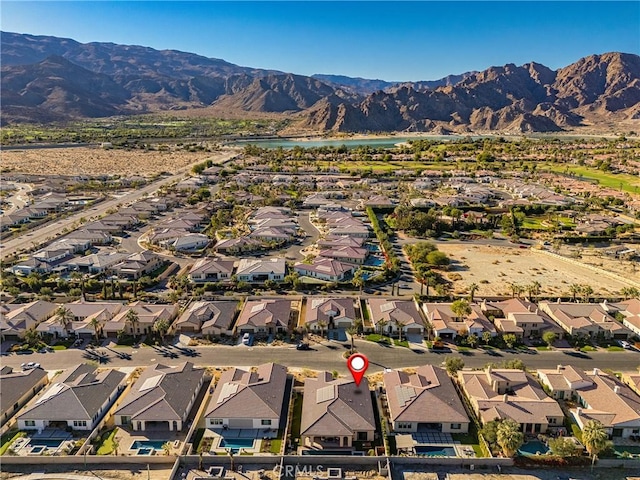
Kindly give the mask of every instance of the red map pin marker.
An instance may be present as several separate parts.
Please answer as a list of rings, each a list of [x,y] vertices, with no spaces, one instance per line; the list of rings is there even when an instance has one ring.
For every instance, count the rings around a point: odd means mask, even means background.
[[[364,375],[368,367],[369,363],[367,357],[361,354],[357,353],[350,356],[347,361],[347,365],[352,375],[357,386],[359,386]]]

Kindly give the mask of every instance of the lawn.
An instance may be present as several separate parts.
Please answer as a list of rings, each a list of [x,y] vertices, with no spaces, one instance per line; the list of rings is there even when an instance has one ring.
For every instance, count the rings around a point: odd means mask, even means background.
[[[612,352],[617,352],[624,351],[624,348],[619,346],[614,346],[616,345],[607,347],[607,351]]]
[[[270,452],[275,455],[279,455],[281,450],[282,444],[282,438],[278,438],[276,439],[271,440],[271,445]]]
[[[1,436],[0,443],[0,456],[5,454],[5,453],[12,443],[17,439],[26,435],[26,433],[22,431],[12,430]]]
[[[364,338],[368,341],[378,343],[384,343],[389,344],[391,343],[389,337],[378,334],[369,334]]]
[[[401,341],[399,340],[394,339],[394,345],[397,346],[402,347],[409,348],[409,344],[408,341],[404,340]]]
[[[297,394],[294,403],[292,416],[290,428],[290,433],[291,437],[294,441],[298,440],[300,436],[301,420],[303,401],[303,397],[301,394]]]
[[[112,430],[104,433],[100,438],[100,442],[96,449],[97,455],[108,455],[112,454],[115,449],[114,439],[118,431],[118,427]]]
[[[580,348],[580,351],[584,353],[587,352],[593,352],[597,351],[597,348],[594,347],[589,345],[583,346],[585,347]]]
[[[549,351],[552,349],[548,346],[536,346],[535,349],[539,351]]]
[[[604,186],[616,189],[621,189],[630,193],[637,193],[640,186],[640,178],[627,174],[619,174],[601,171],[597,169],[585,166],[568,166],[561,164],[557,165],[544,165],[553,171],[563,173],[567,171],[585,179],[596,180],[600,186]]]

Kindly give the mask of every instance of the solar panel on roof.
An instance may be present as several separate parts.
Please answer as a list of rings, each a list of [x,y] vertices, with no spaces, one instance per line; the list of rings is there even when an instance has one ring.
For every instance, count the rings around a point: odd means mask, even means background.
[[[314,309],[319,308],[317,307],[321,305],[327,300],[320,298],[321,299],[316,298],[317,299],[313,299],[311,303],[311,308]]]
[[[221,404],[236,393],[238,389],[239,385],[236,383],[232,383],[227,382],[223,386],[219,397],[216,404]]]
[[[48,399],[57,395],[65,388],[65,385],[61,383],[56,383],[46,392],[37,400],[36,405],[48,400]]]
[[[163,375],[156,375],[147,379],[146,379],[140,389],[140,391],[144,391],[149,389],[154,388],[159,384],[161,380]]]
[[[383,304],[380,308],[381,312],[387,312],[394,309],[395,307],[394,303],[390,302]]]
[[[266,308],[266,304],[262,303],[255,305],[251,308],[251,312],[252,314],[260,311]]]
[[[403,407],[408,403],[410,403],[416,396],[416,392],[414,388],[403,385],[397,385],[395,388],[397,398],[400,406]]]
[[[333,385],[329,385],[321,388],[317,390],[316,395],[316,402],[319,403],[335,399],[335,389]]]

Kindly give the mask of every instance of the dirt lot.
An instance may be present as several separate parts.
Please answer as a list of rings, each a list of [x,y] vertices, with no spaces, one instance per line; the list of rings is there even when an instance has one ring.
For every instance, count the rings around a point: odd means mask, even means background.
[[[179,169],[196,162],[205,160],[214,154],[199,152],[175,151],[166,152],[134,150],[130,151],[117,149],[107,150],[97,147],[74,147],[70,148],[49,148],[22,150],[2,150],[2,168],[16,172],[32,174],[89,175],[111,174],[127,176],[134,175],[140,175],[147,176],[165,171],[173,174]]]
[[[167,480],[171,471],[172,465],[150,465],[149,471],[147,471],[147,465],[120,465],[116,467],[104,465],[98,465],[90,466],[86,472],[82,467],[78,468],[68,465],[55,466],[51,465],[41,466],[14,466],[4,464],[0,473],[0,480],[11,479],[19,480],[22,476],[31,480],[35,477],[25,477],[32,473],[39,472],[47,472],[47,477],[37,477],[49,480],[61,480],[79,478],[76,476],[90,476],[97,479],[110,480],[158,480]],[[51,474],[60,473],[59,477]]]
[[[572,284],[589,284],[593,289],[595,294],[609,295],[616,294],[627,285],[614,279],[600,275],[588,269],[523,249],[467,244],[446,244],[439,244],[438,248],[449,256],[454,263],[450,271],[444,275],[453,281],[455,293],[461,294],[467,292],[467,287],[475,282],[479,287],[475,296],[511,295],[510,283],[525,286],[535,281],[541,283],[541,295],[570,295],[568,287]]]

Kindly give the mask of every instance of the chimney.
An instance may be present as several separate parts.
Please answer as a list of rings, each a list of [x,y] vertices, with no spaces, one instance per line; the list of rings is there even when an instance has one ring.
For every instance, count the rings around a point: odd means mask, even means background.
[[[593,375],[596,376],[599,374],[599,370],[598,368],[594,368],[593,371]]]
[[[508,402],[508,395],[506,392],[503,397],[503,402],[506,403]]]
[[[492,367],[490,364],[487,368],[487,373],[491,374],[492,372]]]
[[[621,391],[621,390],[619,385],[615,385],[614,388],[614,393],[619,395]]]
[[[557,372],[561,372],[563,369],[564,368],[563,365],[559,364],[557,366]]]
[[[581,407],[577,407],[576,410],[576,414],[578,417],[581,416],[582,412],[582,408]]]

